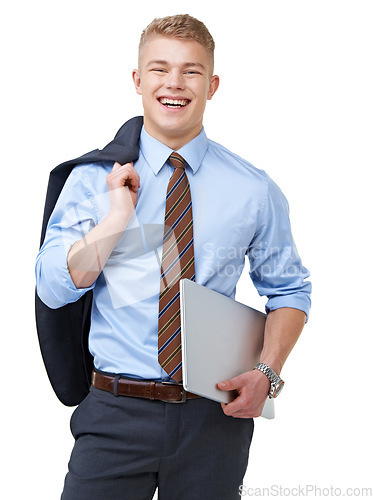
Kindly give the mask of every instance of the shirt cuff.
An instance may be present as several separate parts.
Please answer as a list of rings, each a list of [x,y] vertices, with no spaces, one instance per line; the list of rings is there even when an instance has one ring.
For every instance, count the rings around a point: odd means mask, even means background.
[[[62,246],[57,246],[48,249],[42,254],[38,256],[36,271],[37,293],[40,299],[50,308],[55,309],[76,301],[89,290],[94,289],[95,282],[90,287],[84,288],[76,288],[73,282],[67,266],[67,256],[65,250]]]
[[[297,309],[303,311],[307,315],[306,322],[308,322],[310,307],[311,307],[311,300],[308,294],[301,293],[295,293],[295,294],[280,296],[274,296],[269,299],[265,307],[267,313],[274,310],[287,307]]]

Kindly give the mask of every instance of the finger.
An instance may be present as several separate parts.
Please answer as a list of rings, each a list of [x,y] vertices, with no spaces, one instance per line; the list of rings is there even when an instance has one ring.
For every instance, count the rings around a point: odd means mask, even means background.
[[[236,412],[245,411],[247,408],[248,404],[247,400],[243,397],[241,396],[237,396],[234,400],[229,403],[225,405],[224,410],[225,413],[231,415],[235,414]]]
[[[108,176],[109,181],[117,187],[126,185],[136,190],[140,187],[140,178],[138,174],[131,164],[120,165],[116,162],[111,172]]]
[[[260,417],[262,413],[262,409],[257,407],[249,407],[244,410],[240,410],[240,411],[234,413],[232,416],[236,418],[256,418]]]
[[[112,172],[116,170],[122,166],[119,162],[115,162],[112,169]]]
[[[117,173],[122,173],[124,177],[122,177],[126,180],[126,184],[129,185],[129,184],[133,187],[140,187],[140,179],[139,175],[135,169],[133,167],[133,162],[132,162],[122,165],[122,171]]]
[[[248,418],[247,409],[243,409],[232,411],[231,406],[228,410],[228,406],[231,404],[225,403],[221,403],[221,406],[223,411],[227,416],[231,416],[237,418],[237,417],[242,418]]]
[[[132,169],[133,167],[133,162],[128,163],[124,164],[123,165],[118,162],[115,162],[110,173],[112,173],[111,174],[115,172],[118,173],[118,171],[122,171],[128,168]]]
[[[246,418],[244,419],[252,418],[256,418],[260,416],[260,415],[255,414],[249,411],[240,411],[242,412],[238,412],[233,415],[230,415],[234,418],[242,418],[240,419]]]
[[[127,171],[127,177],[125,181],[125,185],[127,185],[133,189],[136,190],[140,187],[140,178],[137,172],[133,168]]]
[[[245,410],[241,410],[234,412],[227,412],[223,410],[226,416],[232,417],[235,418],[252,418],[256,416],[258,416],[246,409]]]

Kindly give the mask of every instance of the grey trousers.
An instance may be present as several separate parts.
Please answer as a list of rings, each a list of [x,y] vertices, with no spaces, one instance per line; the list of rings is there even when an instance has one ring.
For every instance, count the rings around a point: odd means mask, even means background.
[[[224,414],[220,404],[204,398],[195,399],[179,404],[113,395],[92,387],[90,393],[74,412],[71,418],[71,430],[75,439],[61,500],[151,500],[158,486],[158,500],[236,500],[240,498],[239,489],[246,471],[253,430],[253,420],[229,417]]]

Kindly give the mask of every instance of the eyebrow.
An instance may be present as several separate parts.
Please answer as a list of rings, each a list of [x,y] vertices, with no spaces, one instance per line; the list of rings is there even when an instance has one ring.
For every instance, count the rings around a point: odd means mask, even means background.
[[[190,62],[188,63],[184,63],[183,66],[184,68],[189,67],[198,67],[204,70],[206,70],[205,66],[203,64],[196,62]],[[148,67],[154,64],[165,65],[166,67],[169,63],[165,60],[152,60],[147,63],[146,67]]]

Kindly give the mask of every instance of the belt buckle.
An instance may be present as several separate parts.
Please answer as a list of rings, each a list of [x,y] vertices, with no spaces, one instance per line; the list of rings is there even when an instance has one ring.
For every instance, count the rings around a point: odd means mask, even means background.
[[[181,396],[182,396],[180,400],[161,400],[161,401],[174,404],[183,403],[185,403],[187,400],[187,392],[184,388],[182,384],[176,384],[173,382],[162,381],[161,383],[163,384],[176,385],[180,385],[181,387]]]
[[[173,400],[167,402],[171,403],[185,403],[187,399],[187,393],[184,388],[185,387],[182,387],[181,392],[181,396],[182,396],[180,400]]]

